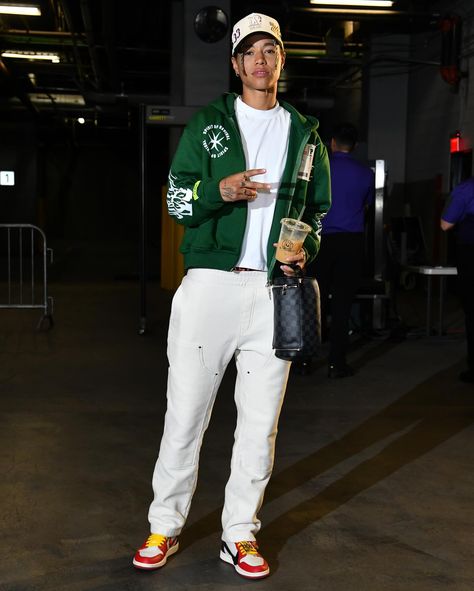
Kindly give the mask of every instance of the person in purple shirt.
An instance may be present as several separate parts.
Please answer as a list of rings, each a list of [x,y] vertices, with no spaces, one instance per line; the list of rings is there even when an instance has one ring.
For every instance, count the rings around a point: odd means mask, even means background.
[[[465,316],[465,321],[467,345],[467,363],[468,369],[460,373],[459,377],[463,382],[474,383],[474,176],[456,186],[452,192],[451,197],[441,217],[441,228],[445,231],[455,228],[457,235],[457,262],[459,293]]]
[[[320,251],[312,269],[319,284],[321,295],[321,314],[324,338],[325,330],[324,323],[327,316],[329,305],[328,297],[331,293],[330,310],[328,376],[332,378],[341,378],[353,375],[354,371],[347,363],[346,358],[349,336],[349,323],[351,306],[362,276],[364,253],[364,222],[366,209],[374,202],[374,173],[370,167],[355,160],[350,154],[356,146],[358,134],[357,130],[351,123],[341,123],[334,129],[330,144],[331,150],[330,161],[332,196],[332,206],[322,222],[322,235]]]

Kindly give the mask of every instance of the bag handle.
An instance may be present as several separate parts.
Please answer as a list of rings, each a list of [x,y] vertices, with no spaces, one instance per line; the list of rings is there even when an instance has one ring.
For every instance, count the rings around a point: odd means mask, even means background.
[[[295,271],[295,275],[294,276],[298,278],[304,277],[305,273],[305,269],[303,267],[303,269],[298,265],[294,263],[285,263],[285,265],[289,267],[294,271]]]

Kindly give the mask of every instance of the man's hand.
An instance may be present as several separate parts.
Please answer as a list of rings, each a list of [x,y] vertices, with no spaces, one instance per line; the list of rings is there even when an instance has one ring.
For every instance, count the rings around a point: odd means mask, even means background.
[[[219,188],[222,199],[226,202],[233,202],[241,200],[252,201],[256,199],[258,190],[267,192],[271,190],[271,185],[266,183],[256,182],[250,180],[251,177],[265,173],[267,169],[252,169],[246,171],[234,174],[224,178],[219,183]]]
[[[453,223],[451,223],[441,218],[440,222],[440,226],[443,231],[445,231],[449,230],[453,228],[455,224]]]
[[[291,264],[292,266],[285,264],[281,265],[280,268],[286,276],[293,276],[296,274],[295,269],[291,267],[296,264],[302,271],[305,266],[307,255],[305,250],[301,249],[299,252],[294,255],[289,255],[287,258],[287,263]],[[276,247],[278,246],[278,243],[274,243],[273,246]]]

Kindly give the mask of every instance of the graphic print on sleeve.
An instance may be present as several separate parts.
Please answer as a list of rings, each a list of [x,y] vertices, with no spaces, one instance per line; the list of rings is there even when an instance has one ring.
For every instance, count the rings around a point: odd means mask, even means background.
[[[169,186],[167,194],[167,206],[170,215],[178,219],[181,219],[185,216],[192,216],[193,212],[192,204],[193,194],[192,188],[178,187],[175,182],[177,177],[170,172],[168,179],[169,181]]]

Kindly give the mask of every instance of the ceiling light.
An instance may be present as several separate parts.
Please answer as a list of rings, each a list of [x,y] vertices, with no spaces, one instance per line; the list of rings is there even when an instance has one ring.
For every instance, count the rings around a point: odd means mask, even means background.
[[[50,61],[54,63],[60,63],[60,56],[56,53],[26,52],[28,51],[16,51],[13,50],[9,51],[3,51],[0,57],[17,59],[38,60],[43,60]]]
[[[72,94],[44,93],[29,93],[28,96],[31,102],[37,104],[49,105],[56,104],[64,105],[81,106],[85,106],[85,101],[83,95]]]
[[[307,10],[312,12],[330,14],[343,14],[360,15],[364,14],[369,15],[399,15],[400,13],[394,10],[377,9],[361,8],[353,8],[347,7],[345,8],[308,8]]]
[[[0,14],[22,15],[25,16],[41,16],[41,11],[39,7],[34,5],[5,4],[1,3],[0,6]]]
[[[372,8],[370,7],[381,8],[390,8],[393,4],[393,0],[310,0],[311,4],[321,5],[342,6],[354,6]]]

